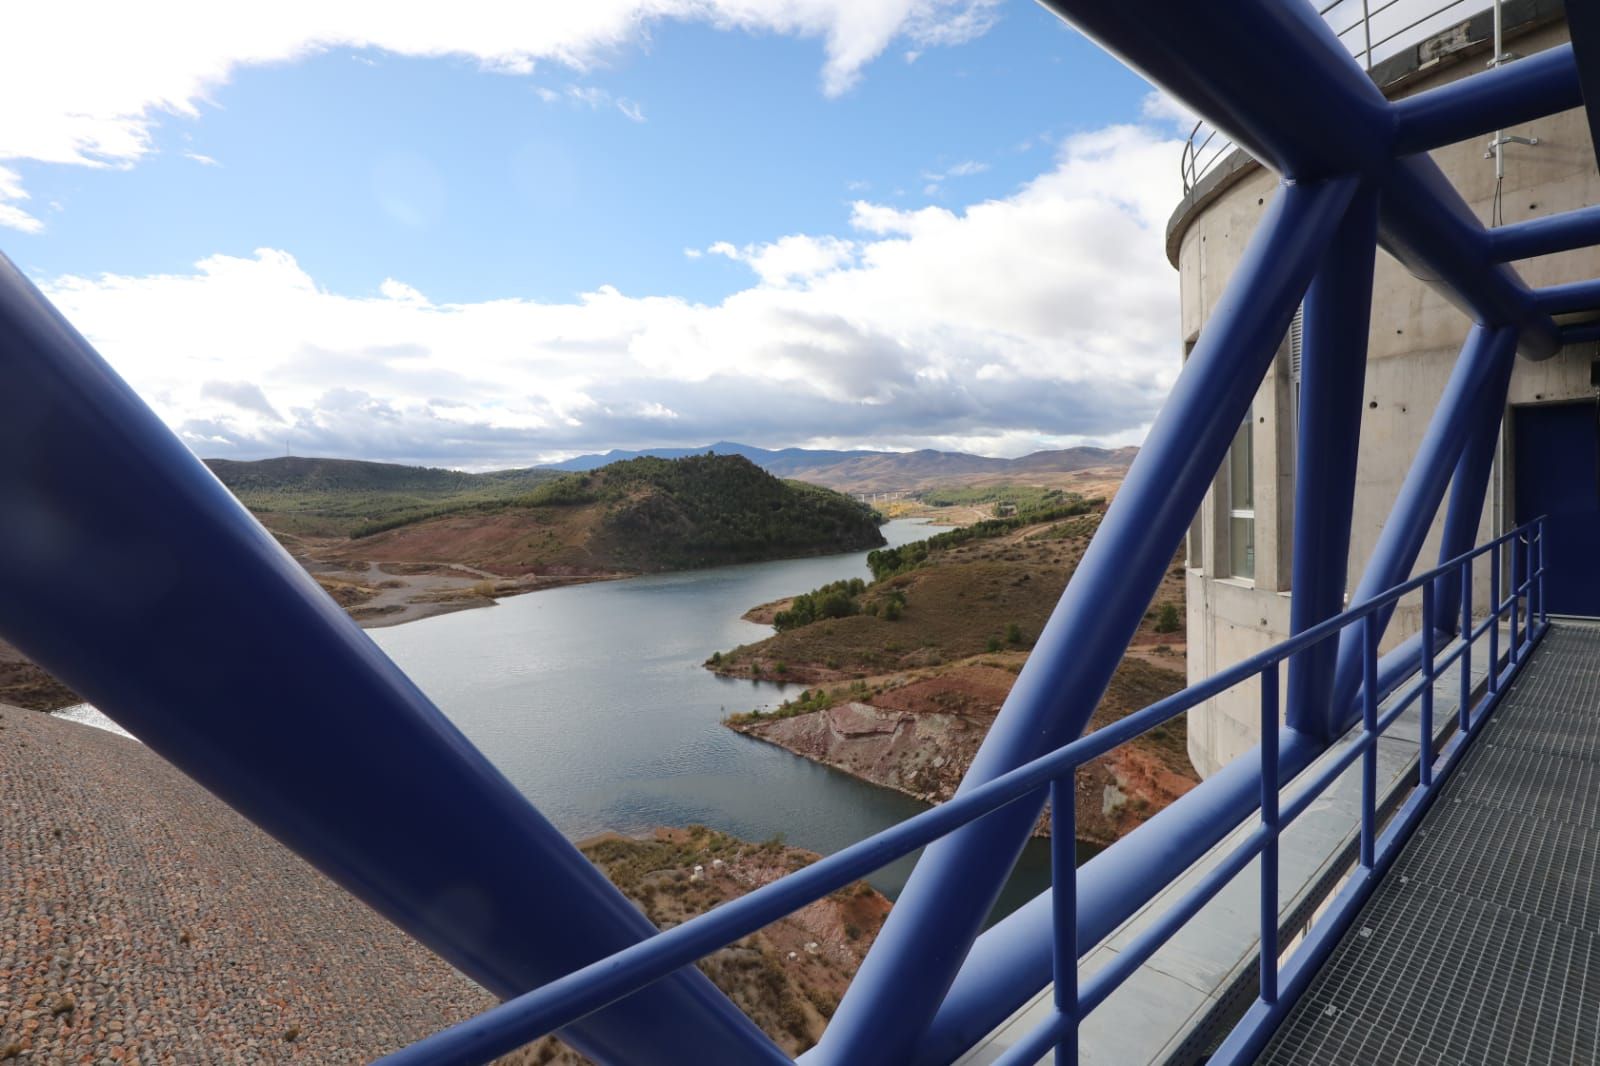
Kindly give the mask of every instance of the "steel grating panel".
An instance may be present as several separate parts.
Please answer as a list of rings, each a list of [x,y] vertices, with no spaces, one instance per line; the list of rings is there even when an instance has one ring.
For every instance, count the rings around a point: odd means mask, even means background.
[[[1582,824],[1600,830],[1600,763],[1508,747],[1486,747],[1479,759],[1462,765],[1452,791],[1453,801],[1479,804],[1536,817]]]
[[[1330,958],[1257,1061],[1272,1066],[1400,1066],[1404,1064],[1600,1064],[1600,774],[1600,626],[1555,623],[1531,661]]]
[[[1440,817],[1420,827],[1388,875],[1540,917],[1600,935],[1600,835],[1591,830],[1473,804],[1451,803],[1447,796],[1434,808]],[[1463,841],[1492,842],[1492,846],[1461,847]]]

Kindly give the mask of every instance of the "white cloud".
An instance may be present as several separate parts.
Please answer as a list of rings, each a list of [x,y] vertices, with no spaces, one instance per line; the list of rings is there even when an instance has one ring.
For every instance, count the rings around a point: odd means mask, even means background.
[[[749,265],[759,282],[712,304],[600,288],[566,304],[507,299],[465,304],[438,303],[402,280],[385,279],[374,296],[347,295],[321,287],[287,251],[263,249],[248,257],[212,256],[183,274],[43,278],[46,293],[193,448],[206,455],[328,454],[484,467],[525,463],[571,451],[746,438],[762,444],[841,442],[964,448],[1010,454],[1089,439],[1123,443],[1140,435],[1178,368],[1177,283],[1163,256],[1163,233],[1178,145],[1146,129],[1119,127],[1067,139],[1053,168],[1011,195],[955,211],[936,206],[912,210],[862,200],[852,205],[848,231],[833,235],[794,234],[742,247],[720,240],[705,251]]]
[[[723,240],[707,247],[706,252],[747,264],[767,286],[782,286],[805,281],[849,264],[854,258],[856,246],[854,242],[830,236],[789,235],[772,242],[748,245],[740,249]]]
[[[595,109],[609,104],[612,98],[608,91],[600,87],[592,86],[569,85],[567,91],[567,95],[574,100]]]
[[[939,196],[942,192],[942,185],[948,178],[972,176],[989,170],[989,164],[971,160],[958,163],[941,171],[925,172],[921,175],[926,183],[923,188],[923,195],[931,197]]]
[[[14,170],[0,165],[0,227],[15,229],[27,233],[36,233],[43,229],[43,222],[16,204],[29,198],[29,194],[23,189],[20,177]]]
[[[293,61],[331,48],[369,49],[411,57],[466,56],[492,71],[525,75],[544,62],[584,72],[647,35],[652,24],[668,20],[699,20],[730,31],[772,32],[822,40],[825,57],[820,80],[829,96],[849,90],[869,63],[897,38],[921,47],[958,44],[985,33],[995,20],[998,0],[598,0],[507,5],[496,0],[461,0],[445,5],[399,5],[375,0],[288,0],[219,10],[208,0],[164,0],[157,5],[91,1],[92,15],[80,3],[33,3],[8,9],[0,42],[0,98],[6,101],[5,121],[0,123],[0,158],[92,166],[127,166],[152,150],[153,127],[163,113],[195,117],[203,103],[241,67]],[[17,229],[29,225],[13,194],[0,219]]]
[[[186,150],[183,154],[185,158],[192,160],[206,166],[216,167],[221,165],[218,160],[210,156],[200,153]]]
[[[641,105],[637,102],[626,97],[615,96],[607,90],[598,86],[569,84],[564,93],[540,86],[535,86],[534,90],[545,103],[555,103],[564,98],[574,103],[586,106],[592,110],[613,106],[631,121],[642,123],[646,121]]]

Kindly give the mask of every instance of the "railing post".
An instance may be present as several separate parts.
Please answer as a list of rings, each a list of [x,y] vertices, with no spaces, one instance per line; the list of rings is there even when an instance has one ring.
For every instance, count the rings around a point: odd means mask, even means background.
[[[1050,788],[1051,822],[1051,855],[1053,938],[1054,1007],[1063,1020],[1060,1038],[1055,1049],[1055,1062],[1061,1066],[1075,1066],[1078,1062],[1078,966],[1075,779],[1075,768],[1065,777],[1053,781]]]
[[[1424,683],[1420,694],[1419,787],[1426,789],[1432,785],[1433,724],[1435,671],[1435,584],[1430,580],[1422,586],[1423,678]]]
[[[1540,516],[1537,521],[1538,537],[1538,564],[1537,579],[1538,597],[1541,623],[1547,624],[1548,620],[1547,613],[1545,579],[1546,556],[1545,545],[1547,520],[1546,516]]]
[[[1260,855],[1260,950],[1259,971],[1260,999],[1267,1004],[1276,1003],[1278,995],[1278,946],[1279,768],[1279,664],[1273,663],[1260,673],[1261,780],[1260,789],[1261,822],[1268,834]]]
[[[1473,639],[1472,598],[1473,558],[1469,557],[1461,565],[1461,638],[1466,642],[1459,661],[1460,681],[1460,693],[1458,711],[1460,729],[1464,736],[1470,725],[1470,708],[1472,689],[1471,652]]]
[[[1376,771],[1377,767],[1377,657],[1380,629],[1377,611],[1372,611],[1362,618],[1362,678],[1363,682],[1362,711],[1363,726],[1362,741],[1366,746],[1362,760],[1362,779],[1360,849],[1361,865],[1370,871],[1374,865]]]
[[[1490,561],[1490,608],[1488,632],[1489,638],[1487,691],[1491,696],[1499,691],[1498,675],[1499,669],[1499,649],[1498,622],[1502,612],[1502,604],[1500,592],[1501,546],[1498,542],[1489,553]]]
[[[1362,0],[1362,20],[1365,40],[1364,55],[1364,67],[1370,73],[1373,68],[1373,49],[1370,19],[1370,5],[1369,0]]]
[[[1510,604],[1508,660],[1514,664],[1520,661],[1519,622],[1519,614],[1521,590],[1518,575],[1520,567],[1520,535],[1515,535],[1507,543],[1510,548],[1510,570],[1509,579],[1511,595]]]
[[[1529,524],[1527,533],[1523,584],[1526,590],[1526,597],[1524,638],[1530,650],[1533,635],[1535,612],[1535,546],[1536,524]]]

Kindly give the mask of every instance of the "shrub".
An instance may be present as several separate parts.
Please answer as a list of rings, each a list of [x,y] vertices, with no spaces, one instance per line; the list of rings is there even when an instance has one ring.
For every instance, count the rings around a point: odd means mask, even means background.
[[[818,620],[847,617],[859,613],[861,609],[858,598],[865,589],[865,583],[860,577],[831,583],[795,597],[787,610],[778,612],[774,617],[774,627],[780,632],[808,625]]]
[[[899,601],[891,599],[882,607],[882,616],[885,620],[893,622],[900,620],[902,613],[902,608]]]
[[[1019,625],[1015,622],[1007,624],[1005,636],[1007,643],[1014,644],[1020,644],[1023,639],[1023,635]]]
[[[1154,628],[1156,632],[1163,633],[1177,632],[1181,626],[1181,620],[1176,605],[1169,602],[1161,605],[1157,613],[1157,617]]]
[[[988,640],[986,648],[987,652],[992,653],[999,652],[1002,648],[1002,642],[997,636],[991,636]]]

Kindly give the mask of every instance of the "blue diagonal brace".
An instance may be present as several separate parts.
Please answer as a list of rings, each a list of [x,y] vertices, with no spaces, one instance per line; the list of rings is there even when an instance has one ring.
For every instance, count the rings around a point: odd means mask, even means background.
[[[525,991],[654,934],[654,928],[462,735],[226,490],[4,256],[0,258],[0,545],[0,634],[194,779],[441,956],[503,998]],[[705,978],[689,969],[572,1027],[562,1035],[595,1060],[625,1064],[775,1063],[789,1060]]]
[[[1502,425],[1511,366],[1501,369],[1502,379],[1489,384],[1473,417],[1470,433],[1453,473],[1438,557],[1440,565],[1469,551],[1475,546]],[[1435,616],[1439,631],[1459,634],[1462,587],[1454,577],[1441,577],[1435,584]]]
[[[1353,177],[1287,186],[1275,198],[1043,632],[962,784],[967,789],[1077,737],[1086,726],[1218,468],[1358,183]],[[906,1062],[978,933],[1027,837],[1044,799],[1014,804],[952,834],[926,851],[824,1036],[813,1061],[859,1065]]]
[[[1464,449],[1485,412],[1485,400],[1492,397],[1503,403],[1516,351],[1515,329],[1473,327],[1455,364],[1355,592],[1351,595],[1351,605],[1359,604],[1409,577]],[[1361,634],[1354,628],[1341,635],[1332,696],[1318,734],[1327,740],[1342,734],[1359,715],[1354,701],[1361,683]],[[1380,635],[1385,630],[1392,608],[1377,614]]]

